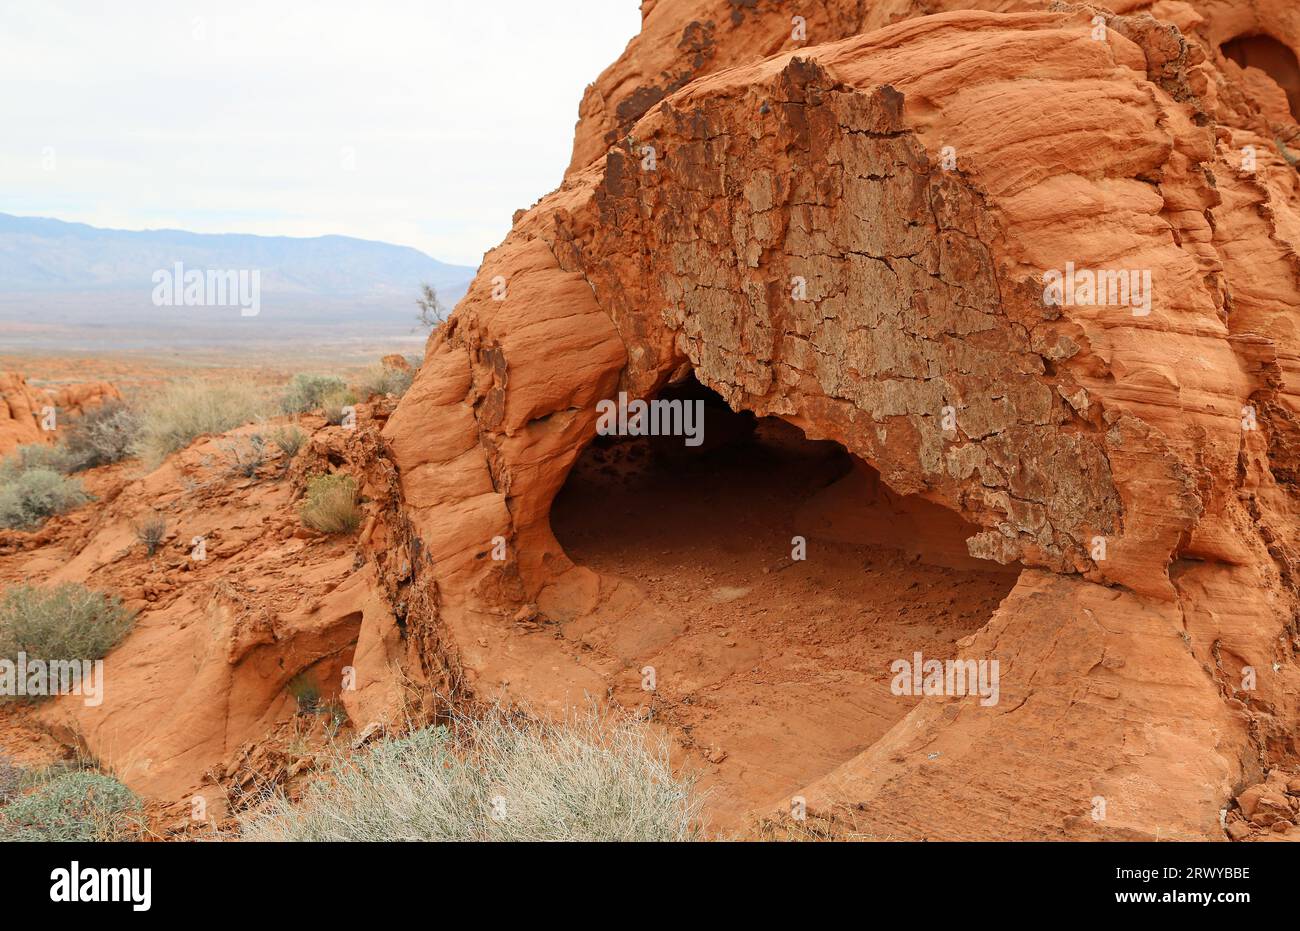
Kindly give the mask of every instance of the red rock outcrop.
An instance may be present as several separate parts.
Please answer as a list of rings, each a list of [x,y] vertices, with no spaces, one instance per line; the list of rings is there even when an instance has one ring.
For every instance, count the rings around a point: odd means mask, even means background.
[[[121,399],[121,394],[113,384],[101,381],[64,385],[46,392],[48,396],[61,415],[67,414],[77,416],[108,401]]]
[[[5,456],[18,446],[41,442],[46,438],[40,426],[41,410],[45,403],[26,383],[22,376],[15,373],[0,373],[0,457]]]
[[[689,372],[734,408],[786,420],[811,437],[832,439],[873,468],[893,495],[922,497],[971,525],[970,556],[1025,569],[988,624],[962,642],[966,655],[1000,659],[1003,695],[994,708],[941,695],[925,698],[860,754],[767,800],[779,812],[796,796],[827,830],[912,838],[1225,837],[1220,815],[1243,786],[1295,760],[1300,703],[1298,560],[1300,192],[1273,79],[1228,61],[1219,46],[1254,29],[1297,48],[1300,20],[1282,5],[1163,2],[1119,15],[1084,5],[896,3],[820,5],[802,44],[791,44],[791,11],[778,3],[646,2],[643,34],[584,97],[571,170],[560,189],[520,215],[448,323],[433,337],[418,377],[385,428],[418,556],[406,581],[406,634],[429,665],[453,658],[467,688],[553,705],[614,692],[641,668],[637,657],[520,631],[520,617],[595,615],[629,590],[572,562],[551,532],[550,505],[597,428],[596,403],[620,392],[648,399]],[[1071,269],[1112,273],[1106,297],[1077,290]]]
[[[300,417],[311,438],[292,460],[273,452],[253,477],[231,471],[228,444],[247,440],[256,428],[241,428],[224,437],[206,437],[143,476],[133,460],[83,475],[97,502],[48,521],[37,533],[0,532],[0,586],[21,581],[74,582],[118,594],[138,617],[133,630],[105,659],[100,702],[67,695],[34,708],[32,717],[69,745],[80,745],[143,797],[173,808],[183,830],[208,828],[210,821],[188,822],[190,799],[202,795],[213,818],[224,817],[228,805],[309,765],[310,760],[287,759],[276,749],[294,745],[322,715],[301,715],[295,690],[315,690],[314,703],[342,708],[356,727],[401,719],[401,677],[394,672],[407,657],[377,565],[356,558],[357,536],[330,537],[304,528],[298,513],[306,476],[339,470],[354,474],[368,511],[392,496],[391,469],[376,464],[377,428],[387,410],[381,405],[359,405],[355,429],[327,426],[320,417]],[[138,540],[134,526],[152,514],[165,520],[165,538],[152,556]],[[364,539],[385,550],[388,542],[371,520]]]
[[[56,389],[33,389],[19,373],[0,373],[0,458],[18,446],[49,441],[55,435],[61,418],[66,415],[76,416],[109,399],[115,399],[121,396],[116,387],[106,382],[94,382],[66,385]],[[52,408],[55,416],[47,421],[54,429],[42,429],[45,412]]]

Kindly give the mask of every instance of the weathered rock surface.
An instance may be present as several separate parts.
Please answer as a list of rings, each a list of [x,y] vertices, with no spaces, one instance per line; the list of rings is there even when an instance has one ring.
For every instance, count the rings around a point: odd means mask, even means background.
[[[1166,2],[1116,15],[1084,6],[932,4],[825,4],[794,51],[789,11],[775,4],[658,2],[643,5],[645,32],[585,96],[571,169],[561,188],[521,215],[449,322],[433,339],[418,378],[386,427],[411,529],[424,555],[412,583],[421,605],[405,619],[432,664],[454,661],[468,688],[555,705],[611,690],[611,659],[558,638],[524,638],[513,623],[522,607],[619,590],[568,559],[549,527],[550,504],[596,427],[596,403],[621,391],[647,399],[688,370],[736,409],[781,418],[869,462],[894,495],[919,495],[972,525],[971,556],[1026,567],[1010,596],[965,649],[1003,663],[1003,699],[996,707],[928,697],[864,752],[770,803],[783,812],[796,794],[827,827],[899,837],[1219,837],[1226,800],[1266,769],[1294,761],[1300,701],[1296,468],[1300,467],[1299,193],[1274,81],[1227,61],[1218,45],[1246,31],[1265,30],[1294,49],[1300,42],[1296,14],[1280,6]],[[1049,301],[1052,275],[1069,269],[1136,272],[1133,294]]]
[[[201,440],[145,475],[133,460],[81,474],[97,502],[51,519],[36,532],[0,531],[0,586],[21,581],[74,582],[118,594],[138,617],[134,628],[104,661],[102,702],[89,704],[78,695],[64,696],[32,708],[30,717],[69,746],[80,745],[145,799],[175,806],[182,827],[208,830],[228,807],[311,766],[303,748],[305,735],[333,717],[362,726],[400,719],[403,644],[376,565],[356,558],[357,537],[330,537],[305,529],[297,513],[306,476],[341,470],[356,476],[367,511],[391,497],[392,473],[375,464],[383,405],[359,405],[355,430],[333,427],[310,415],[298,419],[311,438],[292,461],[277,452],[250,477],[231,471],[226,443],[246,441],[252,426]],[[165,538],[152,556],[136,536],[135,525],[152,514],[165,520]],[[208,819],[188,823],[189,804],[196,795],[205,799]],[[387,542],[370,520],[366,542],[383,549]]]

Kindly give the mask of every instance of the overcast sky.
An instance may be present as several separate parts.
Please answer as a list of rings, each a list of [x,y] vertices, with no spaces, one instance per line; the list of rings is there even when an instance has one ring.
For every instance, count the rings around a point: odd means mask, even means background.
[[[0,212],[56,218],[127,229],[170,227],[200,231],[305,236],[335,233],[414,246],[444,261],[473,265],[509,231],[512,212],[556,188],[568,162],[579,100],[586,85],[619,55],[640,26],[639,0],[281,0],[198,2],[191,0],[0,0]]]

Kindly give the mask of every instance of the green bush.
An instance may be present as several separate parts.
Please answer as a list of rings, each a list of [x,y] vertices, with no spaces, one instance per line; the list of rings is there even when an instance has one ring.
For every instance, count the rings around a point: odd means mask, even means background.
[[[111,400],[90,409],[69,424],[61,441],[71,463],[71,471],[92,468],[121,461],[131,456],[141,431],[140,415],[122,401]]]
[[[37,527],[47,518],[79,506],[90,500],[80,481],[48,468],[32,468],[16,473],[13,478],[0,478],[0,529],[13,529],[28,530]]]
[[[348,388],[342,379],[330,376],[299,373],[292,378],[281,400],[281,406],[284,412],[290,414],[310,412],[321,408],[327,395],[344,395]]]
[[[279,795],[242,823],[244,837],[255,841],[677,841],[701,839],[698,824],[700,804],[692,779],[673,776],[666,742],[630,719],[608,717],[592,709],[556,725],[494,711],[475,719],[457,719],[452,728],[440,726],[417,730],[404,737],[384,739],[351,758],[338,751],[329,772],[308,786],[299,805]]]
[[[0,656],[14,660],[19,652],[25,652],[30,659],[55,660],[92,660],[101,658],[125,636],[134,623],[134,615],[123,607],[120,598],[94,591],[76,583],[41,586],[24,583],[10,586],[0,597]]]
[[[262,412],[262,399],[254,389],[238,383],[220,383],[201,381],[188,381],[172,384],[146,403],[140,414],[140,431],[134,449],[150,467],[158,466],[167,455],[185,448],[201,435],[223,433],[257,418]]]
[[[361,511],[357,503],[357,489],[355,481],[349,476],[341,474],[330,474],[312,477],[308,482],[304,502],[300,511],[301,519],[306,526],[325,533],[349,533],[355,530],[360,523]]]
[[[129,815],[140,808],[139,799],[124,785],[111,777],[94,772],[80,771],[57,776],[29,793],[15,797],[0,809],[0,831],[6,840],[30,842],[75,842],[108,841],[122,838],[130,826]]]

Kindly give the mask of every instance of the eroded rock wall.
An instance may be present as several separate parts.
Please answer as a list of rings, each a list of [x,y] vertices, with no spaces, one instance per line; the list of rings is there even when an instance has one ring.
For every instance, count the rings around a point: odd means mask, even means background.
[[[804,792],[816,817],[860,829],[863,812],[891,836],[1221,836],[1217,812],[1245,781],[1294,756],[1300,685],[1297,669],[1297,364],[1297,177],[1275,125],[1216,48],[1242,25],[1218,4],[1165,3],[1124,17],[1084,6],[1011,13],[964,10],[911,18],[902,4],[876,13],[895,24],[871,30],[855,4],[827,14],[832,41],[780,54],[790,11],[720,3],[708,18],[737,7],[736,38],[711,51],[664,45],[687,3],[646,4],[646,32],[587,95],[571,170],[560,190],[519,216],[507,242],[492,252],[387,428],[411,526],[427,550],[428,605],[407,627],[437,630],[461,657],[469,686],[555,705],[609,689],[608,665],[555,643],[519,673],[516,613],[558,592],[607,590],[567,557],[548,528],[549,504],[596,425],[595,403],[619,390],[645,398],[688,369],[736,408],[787,418],[811,436],[833,438],[876,468],[894,493],[925,495],[981,530],[968,543],[974,556],[1031,567],[970,649],[1005,658],[1008,700],[992,710],[927,699],[877,744]],[[1134,291],[1123,299],[1048,299],[1051,276],[1071,269],[1131,272]],[[1253,14],[1285,34],[1290,14],[1259,8]],[[652,76],[664,93],[637,93],[631,74]],[[917,813],[954,812],[941,831]]]

